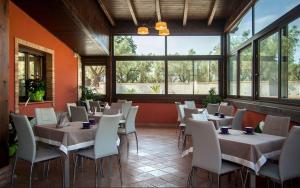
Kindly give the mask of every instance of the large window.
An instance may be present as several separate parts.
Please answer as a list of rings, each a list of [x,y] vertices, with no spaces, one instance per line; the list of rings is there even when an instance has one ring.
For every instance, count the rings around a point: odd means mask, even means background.
[[[252,37],[252,9],[250,9],[241,19],[230,31],[229,34],[229,50],[232,51],[239,47],[243,42]]]
[[[210,89],[214,88],[217,93],[219,92],[218,75],[218,61],[214,60],[201,60],[197,61],[168,61],[168,94],[194,94],[207,95]]]
[[[277,98],[278,96],[278,64],[279,58],[278,54],[279,50],[279,37],[277,32],[266,38],[261,40],[259,43],[259,69],[260,73],[259,80],[260,80],[259,87],[260,92],[259,95],[261,97],[266,97]]]
[[[237,94],[237,57],[236,55],[229,57],[227,73],[228,85],[227,91],[228,95],[236,96]]]
[[[85,79],[84,77],[85,83],[85,87],[89,88],[100,94],[106,94],[106,66],[104,65],[85,65],[84,68],[85,73],[84,71]]]
[[[282,39],[281,58],[281,97],[291,99],[300,99],[300,17],[298,19],[291,23],[286,27],[281,30]]]
[[[116,61],[116,93],[119,94],[165,94],[165,66],[164,61],[155,61],[149,60],[147,61]]]
[[[167,53],[169,55],[220,55],[221,53],[221,40],[220,36],[168,36],[167,39],[167,46],[168,44]]]
[[[165,37],[159,36],[115,36],[114,39],[114,55],[117,56],[150,56],[165,55]]]
[[[260,31],[283,15],[296,6],[299,5],[299,0],[259,0],[255,5],[254,9],[255,13],[254,12],[255,18],[254,16],[255,28],[255,33],[259,32]]]
[[[252,96],[252,47],[250,46],[246,48],[242,50],[241,49],[240,56],[240,96]]]

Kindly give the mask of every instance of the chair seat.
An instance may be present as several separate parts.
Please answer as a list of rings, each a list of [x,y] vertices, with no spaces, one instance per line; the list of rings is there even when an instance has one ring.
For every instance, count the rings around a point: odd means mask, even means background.
[[[91,149],[87,149],[81,150],[77,152],[78,155],[83,156],[90,159],[95,159],[95,155],[94,150],[92,147]]]
[[[267,162],[269,163],[267,163],[261,167],[260,171],[258,172],[260,175],[268,177],[274,180],[276,180],[280,181],[279,170],[279,166],[277,164],[271,163]]]
[[[36,152],[36,157],[34,162],[40,162],[53,159],[58,158],[62,156],[61,152],[54,148],[49,147],[49,148],[43,146],[39,146],[37,151]]]
[[[119,124],[125,124],[126,122],[126,120],[125,119],[121,119],[119,122]]]
[[[240,166],[234,163],[228,162],[223,160],[222,163],[221,167],[221,171],[220,175],[223,174],[224,174],[235,171],[240,169]]]

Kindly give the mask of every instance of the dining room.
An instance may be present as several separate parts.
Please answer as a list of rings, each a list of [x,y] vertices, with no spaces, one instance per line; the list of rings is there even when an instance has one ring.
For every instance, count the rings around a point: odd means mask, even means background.
[[[0,187],[219,187],[259,187],[274,187],[297,188],[300,184],[300,0],[152,0],[0,0]]]

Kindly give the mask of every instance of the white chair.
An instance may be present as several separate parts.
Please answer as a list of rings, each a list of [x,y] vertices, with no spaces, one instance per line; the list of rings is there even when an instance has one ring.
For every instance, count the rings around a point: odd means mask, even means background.
[[[180,120],[180,116],[179,105],[181,105],[181,103],[179,102],[174,102],[176,106],[177,114],[177,122],[180,123],[181,121]]]
[[[219,104],[210,104],[209,102],[209,105],[208,103],[206,108],[208,113],[211,114],[216,114],[214,113],[218,112],[219,108]]]
[[[128,101],[124,99],[119,99],[118,98],[117,103],[126,103]]]
[[[78,152],[75,153],[76,157],[75,156],[75,161],[73,179],[73,185],[75,185],[76,168],[78,159],[78,156],[80,156],[90,160],[93,160],[95,165],[95,184],[97,188],[98,163],[98,159],[101,159],[101,163],[102,163],[102,159],[108,157],[113,156],[117,156],[118,158],[120,176],[121,184],[122,186],[122,171],[120,154],[118,149],[117,142],[118,136],[117,134],[119,121],[122,117],[119,115],[103,115],[101,118],[97,128],[94,147],[91,149],[82,150]],[[100,165],[101,169],[100,168],[101,172],[103,172],[102,165]]]
[[[179,122],[180,122],[179,126],[180,132],[179,130],[178,141],[178,147],[179,149],[179,145],[181,137],[184,135],[185,126],[186,126],[184,122],[184,116],[185,118],[184,109],[186,106],[183,104],[179,104],[178,106],[178,110]]]
[[[101,107],[99,101],[89,101],[90,108],[91,112],[100,112],[101,111]]]
[[[205,113],[200,113],[196,114],[192,114],[192,118],[193,120],[202,121],[208,121],[208,119]]]
[[[69,116],[71,117],[71,113],[70,106],[72,106],[76,107],[78,105],[75,103],[67,103],[67,108]]]
[[[219,108],[219,113],[221,113],[225,115],[226,116],[232,116],[233,112],[233,108],[234,110],[233,106],[229,106],[225,105],[227,106],[223,105],[220,105]]]
[[[55,112],[53,108],[35,108],[35,116],[36,114],[37,125],[45,125],[56,124],[58,123],[57,118]]]
[[[242,130],[243,128],[243,118],[246,111],[246,109],[237,109],[237,110],[233,119],[232,123],[231,128],[237,130]]]
[[[182,149],[185,149],[186,145],[187,137],[190,137],[192,135],[192,131],[190,126],[187,124],[187,120],[188,122],[189,118],[192,118],[192,114],[197,114],[199,113],[198,109],[184,108],[185,117],[184,118],[185,126],[186,124],[184,131],[184,137]]]
[[[85,107],[81,106],[74,107],[72,106],[70,107],[71,113],[71,121],[74,122],[79,121],[84,122],[88,122],[89,120],[87,112]]]
[[[191,127],[192,133],[193,147],[192,168],[188,180],[188,186],[193,184],[194,173],[197,167],[198,168],[209,171],[209,172],[214,173],[218,175],[218,187],[220,187],[220,176],[226,174],[233,172],[240,171],[241,178],[242,176],[240,169],[240,166],[233,163],[227,162],[222,160],[220,145],[215,128],[213,122],[209,121],[198,121],[190,119],[186,123]],[[243,185],[243,180],[242,183]]]
[[[91,100],[85,100],[86,108],[87,112],[91,112],[91,110],[90,101],[93,101]]]
[[[184,101],[184,103],[188,109],[189,108],[195,109],[196,107],[195,101]]]
[[[127,147],[127,155],[129,152],[129,144],[128,135],[134,133],[136,141],[137,154],[138,152],[138,140],[136,131],[135,124],[136,115],[138,110],[138,106],[132,106],[128,114],[127,119],[125,123],[125,127],[119,127],[118,132],[118,134],[122,135],[126,137]]]
[[[121,112],[121,110],[117,107],[110,106],[112,107],[108,108],[105,108],[103,112],[103,115],[114,115],[122,113]]]
[[[220,106],[228,106],[228,102],[222,102],[221,101]]]
[[[48,162],[48,165],[50,160],[59,159],[61,159],[61,164],[63,161],[63,157],[60,152],[50,147],[43,147],[43,145],[39,145],[37,149],[34,134],[27,116],[23,115],[12,115],[12,119],[17,132],[18,142],[18,147],[13,167],[11,183],[13,184],[13,179],[17,162],[20,159],[25,160],[25,161],[30,163],[29,183],[29,187],[31,187],[32,173],[34,165],[35,164],[41,162]]]
[[[259,172],[258,171],[259,175],[269,178],[273,181],[279,183],[280,183],[282,188],[284,187],[284,182],[287,180],[294,179],[292,178],[300,177],[300,146],[299,142],[300,138],[300,127],[298,126],[293,126],[283,146],[279,160],[279,164],[271,163],[267,163],[263,166],[261,168]]]
[[[288,132],[290,123],[290,117],[283,117],[277,116],[267,115],[265,120],[264,127],[262,132],[265,134],[275,135],[280,136],[286,137],[288,136]]]
[[[124,103],[122,103],[121,112],[123,116],[122,119],[126,121],[128,114],[132,105],[132,103],[126,102]]]

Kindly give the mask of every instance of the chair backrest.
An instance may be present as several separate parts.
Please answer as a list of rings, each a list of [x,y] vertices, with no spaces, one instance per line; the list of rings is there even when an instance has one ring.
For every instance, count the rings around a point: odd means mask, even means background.
[[[67,108],[69,116],[71,117],[70,105],[71,106],[77,107],[76,106],[78,105],[75,103],[67,103]]]
[[[124,103],[111,103],[111,107],[110,105],[111,108],[116,108],[120,109],[121,112],[122,108],[122,104]]]
[[[130,103],[124,102],[126,103],[122,103],[122,107],[121,112],[122,110],[123,119],[125,119],[126,121],[129,112],[132,105],[132,103]]]
[[[184,121],[185,116],[184,109],[186,106],[184,104],[180,104],[178,105],[179,113],[179,118],[181,123],[185,122]]]
[[[220,106],[228,106],[228,102],[222,102],[221,101]]]
[[[136,115],[138,110],[138,106],[133,106],[129,109],[131,110],[129,111],[125,125],[125,129],[126,133],[131,133],[135,131],[135,123]]]
[[[220,174],[222,161],[221,154],[220,146],[216,131],[214,125],[212,121],[198,121],[189,119],[187,123],[191,127],[192,133],[193,151],[192,166],[199,167],[199,168],[207,170],[214,173]]]
[[[293,126],[287,138],[281,151],[281,153],[279,161],[279,166],[280,178],[282,182],[286,180],[291,179],[296,177],[300,177],[300,160],[299,162],[300,156],[300,146],[299,142],[300,138],[300,127],[298,126]]]
[[[18,115],[12,114],[12,119],[15,126],[17,132],[18,142],[18,147],[16,155],[17,157],[25,160],[30,162],[34,162],[36,154],[36,144],[34,134],[27,116],[23,115]]]
[[[233,106],[228,106],[220,105],[219,108],[219,113],[221,113],[225,115],[226,116],[232,116],[233,112],[233,108],[234,110]]]
[[[208,119],[205,113],[200,113],[196,114],[192,114],[192,118],[193,120],[202,121],[208,121]]]
[[[265,121],[263,131],[264,134],[267,134],[281,136],[287,137],[288,136],[288,132],[290,123],[290,117],[283,117],[277,116],[267,115]]]
[[[182,122],[180,118],[180,116],[179,105],[182,103],[178,102],[174,102],[176,106],[177,114],[177,122]]]
[[[108,108],[105,108],[103,112],[103,115],[114,115],[122,113],[121,112],[121,110],[117,107],[110,106],[112,107]]]
[[[219,104],[209,104],[211,103],[207,104],[207,108],[206,108],[209,114],[213,114],[217,112],[218,112],[219,106]]]
[[[94,153],[96,158],[99,158],[108,156],[118,154],[117,143],[116,144],[118,135],[117,134],[119,122],[121,118],[121,117],[120,113],[119,115],[104,115],[102,116],[98,125],[95,138]]]
[[[186,123],[191,117],[192,119],[192,114],[197,114],[200,112],[196,109],[186,108],[184,108],[184,115],[185,113],[184,121],[186,125],[184,133],[187,135],[191,135],[192,133],[191,134],[191,130],[190,126]]]
[[[90,112],[91,111],[90,102],[91,101],[93,100],[85,100],[86,108],[87,112]]]
[[[184,105],[185,104],[187,108],[192,108],[192,109],[196,108],[196,105],[194,101],[184,101]]]
[[[76,107],[71,106],[70,108],[71,112],[71,121],[75,122],[76,121],[87,122],[89,121],[87,112],[85,107],[80,106]]]
[[[93,112],[100,112],[100,108],[101,109],[99,101],[89,101],[90,106],[90,110]]]
[[[232,122],[232,129],[238,130],[242,130],[243,126],[243,118],[246,111],[246,109],[237,109],[237,110]]]
[[[127,101],[128,100],[119,99],[118,98],[117,103],[126,103]]]
[[[54,108],[35,108],[35,112],[37,123],[37,125],[42,125],[57,124],[57,120],[56,113],[55,114]]]

